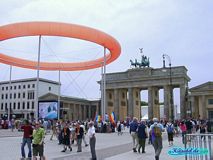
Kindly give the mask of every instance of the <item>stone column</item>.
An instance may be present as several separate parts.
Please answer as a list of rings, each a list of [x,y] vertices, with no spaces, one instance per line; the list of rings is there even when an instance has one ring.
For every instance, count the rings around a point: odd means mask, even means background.
[[[133,106],[133,89],[132,88],[128,88],[128,109],[127,107],[128,116],[130,116],[131,118],[135,115],[133,115],[134,111]]]
[[[180,88],[180,115],[181,113],[180,118],[183,119],[187,118],[186,115],[186,106],[187,108],[186,103],[186,89],[185,85],[181,85]]]
[[[70,116],[72,121],[73,119],[74,121],[74,106],[72,102],[70,105],[71,111]]]
[[[141,104],[140,89],[138,88],[134,88],[133,91],[133,104],[134,112],[133,113],[134,117],[137,117],[140,121],[141,116],[140,111],[141,113]]]
[[[87,108],[85,103],[84,106],[84,111],[83,116],[86,121],[87,119]]]
[[[70,120],[72,117],[72,108],[70,103],[68,103],[68,119]]]
[[[96,113],[99,114],[100,110],[99,112],[99,107],[100,106],[96,105]],[[106,104],[106,108],[107,110],[107,106]],[[107,113],[106,110],[105,113]],[[107,100],[106,102],[108,102]]]
[[[79,103],[78,108],[78,119],[81,120],[82,120],[82,107]]]
[[[148,105],[149,109],[148,107],[149,116],[152,118],[155,117],[159,119],[160,119],[160,115],[159,100],[159,91],[158,93],[159,89],[156,87],[149,87],[148,90],[148,97],[149,95],[148,103],[149,107]]]
[[[105,113],[110,114],[111,114],[112,108],[115,108],[113,107],[114,105],[114,89],[113,91],[111,90],[106,90],[106,108]],[[102,114],[102,102],[100,105],[100,111],[98,113]]]
[[[114,89],[114,110],[115,116],[118,121],[119,118],[119,90],[118,89]],[[109,114],[111,114],[110,112]]]
[[[88,115],[89,117],[87,118],[91,119],[92,118],[91,113],[91,108],[92,110],[91,105],[88,105],[88,109],[89,113]]]
[[[111,107],[111,108],[113,107],[108,105],[109,103],[109,90],[106,90],[105,99],[105,114],[109,114],[108,111],[109,111],[109,107]],[[96,112],[99,113],[100,112],[101,116],[102,114],[103,113],[99,111],[99,109],[98,105],[96,105]],[[104,119],[105,121],[105,116]]]
[[[152,92],[153,88],[152,87],[148,87],[148,118],[151,119],[153,118],[153,98],[152,94],[153,90]]]
[[[194,102],[192,103],[192,106],[194,106],[194,109],[195,109],[195,116],[197,116],[195,118],[199,118],[200,115],[200,112],[199,112],[199,105],[198,105],[198,100],[200,99],[197,96],[194,96]],[[194,104],[193,103],[194,103]]]
[[[84,114],[83,115],[85,116],[83,116],[86,121],[87,117],[86,110],[86,105],[84,105]]]
[[[80,116],[81,112],[80,114],[81,110],[80,112],[81,105],[77,104],[77,119],[80,120]]]
[[[170,90],[169,86],[164,86],[164,118],[168,120],[169,120],[170,116],[170,114],[169,113],[171,112],[169,112],[170,108],[171,104],[170,106],[170,96],[171,98],[170,94]]]
[[[202,95],[201,100],[201,107],[203,111],[201,112],[203,113],[202,118],[205,119],[207,118],[207,114],[206,105],[206,99],[205,95]]]
[[[126,89],[123,89],[119,90],[119,108],[120,106],[119,111],[119,120],[125,120],[127,115],[127,90]]]
[[[192,117],[197,118],[198,118],[196,111],[195,104],[195,98],[193,95],[190,99],[191,104],[190,102],[189,105],[189,107],[192,107],[190,108],[192,113],[191,112]]]
[[[157,117],[160,121],[160,112],[159,97],[159,89],[156,87],[154,87],[153,90],[153,117]]]
[[[73,120],[76,120],[77,118],[76,108],[76,104],[73,104]]]

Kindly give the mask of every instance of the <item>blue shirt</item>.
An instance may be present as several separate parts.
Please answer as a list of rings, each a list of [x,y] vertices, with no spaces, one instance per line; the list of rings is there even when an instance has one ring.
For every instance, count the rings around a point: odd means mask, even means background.
[[[130,123],[130,135],[131,133],[132,132],[136,132],[136,131],[138,127],[138,123],[137,122],[134,122]]]
[[[140,139],[144,139],[147,138],[146,135],[147,137],[146,132],[146,126],[143,124],[142,124],[138,126],[138,136]]]
[[[164,128],[162,124],[160,123],[154,124],[156,123],[152,124],[150,127],[150,130],[152,130],[152,129],[156,124],[161,130],[162,133],[164,130]]]

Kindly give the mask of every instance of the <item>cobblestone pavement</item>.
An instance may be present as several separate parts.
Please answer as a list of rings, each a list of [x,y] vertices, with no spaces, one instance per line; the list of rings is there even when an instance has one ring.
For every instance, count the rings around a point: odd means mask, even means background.
[[[146,145],[146,153],[144,154],[140,153],[133,153],[132,151],[121,153],[121,154],[106,158],[105,160],[154,160],[155,158],[154,149],[152,145]],[[183,145],[181,143],[181,137],[178,137],[174,139],[174,143],[175,145],[171,147],[170,148],[166,139],[164,139],[163,143],[163,147],[162,151],[160,155],[160,160],[185,160],[185,157],[183,156],[179,156],[173,157],[168,155],[168,151],[173,147],[183,147]]]
[[[103,160],[107,158],[108,157],[114,156],[120,154],[130,151],[132,148],[132,143],[128,143],[128,144],[119,145],[117,146],[113,146],[108,148],[100,149],[96,150],[96,155],[97,153],[98,160]],[[76,155],[75,155],[64,157],[58,158],[54,158],[54,160],[88,160],[88,157],[92,156],[90,152],[84,152]]]
[[[154,160],[154,150],[152,145],[146,145],[146,154],[132,153],[132,147],[131,138],[127,129],[122,136],[119,136],[115,133],[105,134],[101,134],[97,133],[96,149],[97,153],[98,160],[137,160],[141,159],[150,160]],[[85,147],[82,143],[82,152],[77,154],[77,146],[75,145],[72,146],[73,150],[72,152],[67,151],[65,154],[61,152],[63,146],[57,144],[56,138],[52,141],[50,141],[50,135],[45,136],[45,155],[48,160],[89,160],[91,156],[89,147]],[[20,151],[22,136],[23,132],[19,132],[9,133],[12,131],[6,130],[0,130],[0,160],[16,160],[20,159],[21,155]],[[184,157],[170,157],[167,153],[170,148],[168,145],[166,134],[164,134],[164,138],[163,145],[164,147],[161,154],[160,159],[179,160],[184,160]],[[181,137],[176,137],[174,143],[175,145],[182,147],[181,141]],[[27,153],[27,146],[26,148],[25,147]],[[88,136],[87,139],[88,142]]]
[[[0,129],[0,138],[5,137],[16,137],[24,135],[23,134],[23,132],[19,132],[19,131],[15,129],[13,132],[9,129]]]
[[[146,152],[145,154],[139,153],[133,153],[132,148],[132,143],[127,143],[129,144],[120,145],[102,149],[98,149],[97,152],[97,154],[98,160],[144,160],[154,160],[154,150],[152,145],[146,145]],[[177,156],[179,157],[172,157],[168,155],[167,151],[173,147],[169,147],[169,146],[166,139],[164,139],[164,144],[163,149],[160,156],[160,160],[162,159],[173,160],[185,160],[185,157],[181,156],[183,157]],[[65,157],[57,158],[53,160],[88,160],[90,156],[90,152],[85,152],[87,153],[84,153],[76,155],[72,155]],[[181,145],[177,145],[182,141],[180,137],[177,138],[176,137],[174,143],[176,144],[175,146],[180,146],[184,147],[180,144]]]

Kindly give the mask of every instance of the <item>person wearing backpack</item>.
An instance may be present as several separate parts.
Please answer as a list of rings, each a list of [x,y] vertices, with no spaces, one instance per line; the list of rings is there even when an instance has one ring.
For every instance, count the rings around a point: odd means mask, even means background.
[[[159,158],[161,151],[163,147],[162,142],[162,133],[164,130],[163,125],[159,123],[158,124],[158,120],[157,118],[153,118],[154,125],[153,123],[150,127],[150,133],[152,137],[152,144],[154,148],[155,152],[155,160],[159,160]]]
[[[166,126],[168,138],[169,146],[172,146],[173,144],[173,140],[174,128],[173,124],[169,121]]]

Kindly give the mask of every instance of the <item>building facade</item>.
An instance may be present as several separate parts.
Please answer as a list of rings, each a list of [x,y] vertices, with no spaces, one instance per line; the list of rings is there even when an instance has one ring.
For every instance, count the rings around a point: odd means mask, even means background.
[[[73,121],[78,120],[86,120],[90,119],[94,120],[96,114],[101,114],[101,111],[100,100],[93,100],[93,101],[81,98],[65,96],[61,95],[60,98],[60,119],[64,119]],[[52,94],[53,93],[49,93],[45,95],[44,95],[39,98],[40,101],[58,101],[58,95]]]
[[[213,82],[206,82],[206,83],[196,86],[190,89],[189,88],[189,93],[188,97],[189,97],[188,111],[188,115],[194,117],[194,118],[209,119],[213,119]]]
[[[36,110],[36,90],[37,78],[31,78],[29,79],[14,80],[10,82],[8,81],[0,82],[0,117],[7,117],[8,113],[8,109],[10,109],[10,115],[19,118],[28,118],[26,119],[34,118]],[[81,98],[64,96],[60,95],[60,118],[64,119],[75,120],[79,120],[94,119],[95,115],[100,113],[100,100],[92,101]],[[38,93],[39,101],[58,101],[58,94],[60,85],[58,82],[40,78],[39,81],[39,89]]]
[[[37,79],[35,78],[28,78],[30,79],[13,80],[10,82],[8,81],[0,82],[0,117],[7,116],[8,112],[9,108],[10,109],[10,113],[18,118],[29,118],[34,115],[35,111],[36,99],[36,90],[37,86],[36,85]],[[53,93],[57,94],[60,86],[61,85],[57,82],[40,78],[39,81],[39,88],[38,97],[39,97],[48,93]]]

